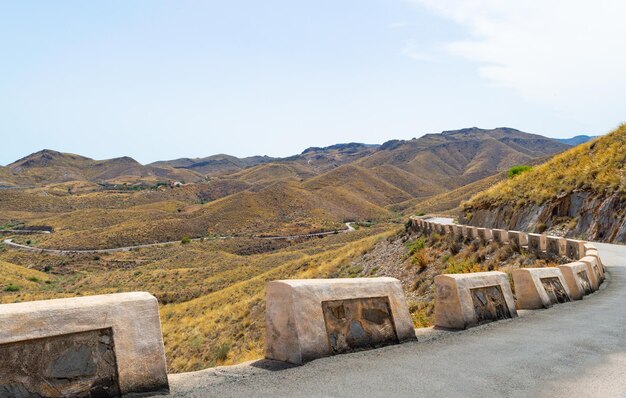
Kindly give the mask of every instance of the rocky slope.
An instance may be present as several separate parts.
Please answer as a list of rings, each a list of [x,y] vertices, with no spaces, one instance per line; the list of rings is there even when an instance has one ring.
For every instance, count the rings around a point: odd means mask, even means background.
[[[626,242],[626,124],[611,133],[576,147],[529,171],[505,181],[474,197],[464,205],[462,220],[472,225],[542,232],[546,230],[554,234],[607,242]]]

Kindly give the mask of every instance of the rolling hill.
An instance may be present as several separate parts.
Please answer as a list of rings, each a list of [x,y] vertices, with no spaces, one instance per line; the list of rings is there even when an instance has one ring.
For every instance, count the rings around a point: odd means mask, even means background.
[[[507,128],[488,130],[471,128],[428,135],[408,141],[393,140],[379,146],[354,143],[307,149],[301,154],[289,158],[277,159],[256,157],[252,162],[263,161],[251,167],[232,159],[221,157],[237,167],[212,168],[214,175],[206,176],[199,174],[196,160],[180,160],[144,166],[128,157],[99,161],[80,156],[50,151],[41,151],[11,164],[4,169],[40,186],[29,190],[0,190],[0,223],[22,223],[53,226],[56,232],[50,236],[36,238],[41,246],[69,248],[102,248],[174,240],[187,236],[228,235],[295,234],[342,228],[345,221],[384,221],[401,218],[403,214],[423,208],[444,211],[447,206],[456,207],[460,201],[495,181],[493,177],[518,164],[530,164],[570,147],[552,139]],[[188,183],[181,187],[158,186],[153,185],[163,180],[184,180]],[[131,186],[138,183],[153,184],[141,190],[127,192],[119,188],[124,182]]]
[[[165,180],[183,180],[189,182],[198,182],[203,181],[203,177],[195,172],[184,169],[177,169],[167,166],[160,167],[154,166],[144,166],[129,157],[123,157],[105,160],[96,160],[78,155],[48,150],[43,150],[27,156],[8,165],[5,169],[10,170],[11,175],[5,178],[15,185],[28,186],[77,181],[87,181],[97,183],[119,184],[128,183],[154,183]]]
[[[485,191],[476,195],[464,205],[466,218],[471,218],[470,223],[490,227],[498,227],[542,232],[546,230],[551,233],[593,240],[612,242],[626,242],[626,125],[622,125],[611,133],[575,147],[532,169],[500,183]]]

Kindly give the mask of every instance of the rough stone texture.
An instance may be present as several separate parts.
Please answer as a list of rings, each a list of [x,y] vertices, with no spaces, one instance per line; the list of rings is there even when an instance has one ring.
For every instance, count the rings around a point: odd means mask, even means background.
[[[471,238],[471,233],[469,227],[466,225],[461,225],[461,231],[463,238],[467,239]]]
[[[168,384],[164,350],[161,331],[157,300],[148,293],[137,292],[39,301],[0,305],[0,344],[18,343],[25,344],[30,340],[103,329],[112,329],[117,363],[120,393],[124,394],[138,392],[168,391]]]
[[[600,268],[598,263],[595,257],[589,256],[585,256],[578,261],[585,263],[587,267],[588,276],[591,286],[594,291],[598,289],[603,280],[603,277],[601,273],[599,268]]]
[[[549,267],[545,268],[524,268],[513,270],[513,281],[515,288],[516,303],[518,309],[533,309],[548,308],[557,303],[571,301],[569,289],[564,277],[560,269],[555,267]]]
[[[478,228],[476,229],[478,237],[478,238],[484,242],[485,242],[489,241],[493,239],[493,234],[491,229],[487,228]]]
[[[452,226],[452,232],[454,236],[458,238],[463,236],[461,226],[454,224]]]
[[[583,262],[574,262],[558,266],[562,272],[568,288],[570,292],[570,297],[574,300],[578,300],[582,299],[584,295],[590,294],[592,291],[588,271],[587,264]]]
[[[584,236],[589,240],[615,243],[626,242],[626,212],[622,211],[626,208],[626,197],[619,192],[607,196],[604,192],[582,191],[576,191],[541,204],[529,204],[521,208],[511,205],[507,205],[490,208],[473,209],[470,224],[489,227],[522,230],[532,230],[534,226],[540,223],[546,224],[548,228],[558,227],[559,220],[565,217],[577,219],[576,227],[567,231],[567,236],[571,237]]]
[[[566,251],[565,255],[570,259],[575,260],[579,259],[585,255],[585,250],[584,246],[585,242],[579,240],[567,239],[566,242]]]
[[[496,271],[484,272],[462,274],[443,274],[435,277],[436,290],[435,295],[435,326],[454,329],[464,329],[488,321],[517,316],[514,300],[509,283],[507,274]]]
[[[547,247],[547,242],[546,235],[532,233],[528,233],[528,250],[535,252],[542,252],[546,251]]]
[[[355,324],[352,336],[365,332],[370,331],[369,339],[373,341],[377,338],[373,331],[390,338],[385,343],[401,342],[415,339],[414,329],[400,282],[394,278],[352,278],[350,279],[331,279],[285,280],[273,281],[268,284],[266,296],[266,327],[265,354],[266,358],[300,364],[318,358],[334,354],[332,343],[328,337],[333,331],[344,330],[341,335],[348,340],[348,335],[344,326],[360,323],[358,328]],[[342,321],[336,320],[329,331],[324,308],[336,308],[343,305],[344,315],[350,318]],[[386,299],[395,331],[395,339],[391,333],[385,316],[382,312],[378,298]],[[370,299],[369,301],[347,302],[356,299]],[[354,308],[359,308],[360,313],[354,313]],[[361,344],[357,348],[365,348]]]
[[[361,348],[368,348],[398,343],[398,340],[394,325],[388,298],[384,297],[375,297],[344,300],[324,301],[322,306],[328,339],[333,353],[342,353]]]
[[[468,238],[472,239],[476,239],[478,238],[478,234],[477,227],[469,226],[467,227],[468,231]]]
[[[556,256],[565,256],[566,252],[566,239],[561,237],[547,236],[546,239],[546,249],[547,253]]]
[[[508,231],[501,229],[492,229],[492,232],[494,241],[496,241],[500,243],[508,243],[509,241],[508,235]]]
[[[586,249],[585,254],[586,256],[590,256],[595,257],[597,262],[598,262],[600,271],[602,275],[602,279],[606,278],[605,277],[605,269],[600,257],[599,252],[597,249],[593,249],[589,248],[590,249]]]
[[[508,231],[508,239],[510,243],[511,244],[515,246],[520,247],[527,246],[528,244],[528,236],[526,233],[517,231]]]
[[[26,398],[31,397],[116,397],[120,395],[112,329],[103,329],[0,345],[0,397]]]

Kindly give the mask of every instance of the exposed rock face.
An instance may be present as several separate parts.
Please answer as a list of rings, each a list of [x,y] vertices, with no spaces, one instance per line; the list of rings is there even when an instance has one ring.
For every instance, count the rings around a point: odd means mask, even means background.
[[[546,228],[552,234],[559,234],[565,236],[605,242],[626,242],[626,198],[619,194],[607,196],[589,191],[576,191],[539,205],[532,204],[519,208],[509,205],[491,208],[477,208],[467,209],[471,214],[471,219],[467,220],[466,214],[462,215],[462,221],[469,224],[489,227],[527,231],[538,231]]]

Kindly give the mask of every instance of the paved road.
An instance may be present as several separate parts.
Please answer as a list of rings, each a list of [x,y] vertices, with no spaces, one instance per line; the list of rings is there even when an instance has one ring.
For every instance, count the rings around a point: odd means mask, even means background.
[[[97,254],[106,253],[127,252],[136,249],[163,246],[180,243],[180,240],[130,246],[124,247],[100,249],[62,249],[42,248],[15,243],[10,239],[6,239],[1,242],[12,248],[31,252],[55,254],[65,255],[70,254]],[[315,233],[294,235],[282,236],[253,236],[253,238],[272,240],[288,240],[300,238],[305,238],[323,236],[344,232],[345,233],[355,231],[355,229],[348,221],[344,230],[337,230]],[[199,241],[203,239],[231,239],[234,237],[224,236],[217,237],[197,238],[191,239],[191,241]],[[48,234],[51,232],[45,231],[31,231],[34,233]]]
[[[524,311],[519,318],[485,325],[460,332],[424,331],[428,339],[381,349],[320,359],[299,367],[283,369],[271,369],[276,363],[260,362],[256,364],[221,368],[171,376],[172,395],[178,397],[492,397],[626,397],[626,246],[598,244],[604,262],[608,269],[607,280],[600,290],[581,301],[559,305],[547,310]]]

